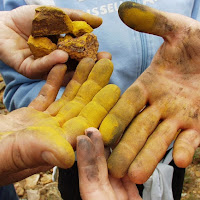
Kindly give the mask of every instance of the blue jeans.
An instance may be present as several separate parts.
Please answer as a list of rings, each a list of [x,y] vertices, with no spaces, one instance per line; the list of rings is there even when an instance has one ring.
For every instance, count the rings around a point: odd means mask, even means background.
[[[13,184],[11,184],[9,185],[0,187],[0,200],[19,200],[18,196],[17,195]]]

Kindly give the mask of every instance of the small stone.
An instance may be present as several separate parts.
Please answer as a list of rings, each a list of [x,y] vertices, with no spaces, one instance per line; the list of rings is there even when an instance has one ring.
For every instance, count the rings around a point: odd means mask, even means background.
[[[52,175],[50,174],[43,174],[43,175],[40,180],[41,184],[45,185],[52,182]]]
[[[18,182],[19,183],[15,183],[15,189],[18,196],[21,197],[24,195],[25,191],[22,185]]]
[[[54,200],[62,200],[60,193],[58,189],[58,184],[55,182],[48,184],[44,186],[44,187],[40,189],[40,200],[44,200],[48,199],[51,200],[49,199]]]
[[[185,197],[187,194],[188,193],[183,193],[182,192],[181,197]]]
[[[197,177],[200,177],[200,171],[196,171],[195,174]]]
[[[37,184],[38,180],[39,180],[40,176],[39,174],[35,174],[31,176],[27,178],[26,177],[25,184],[24,188],[27,189],[34,189]]]
[[[6,87],[4,86],[6,86],[4,81],[0,81],[0,91]]]
[[[27,193],[28,200],[40,200],[40,192],[37,190],[30,190],[32,189],[26,191]]]
[[[0,81],[3,81],[3,78],[1,74],[0,75]]]

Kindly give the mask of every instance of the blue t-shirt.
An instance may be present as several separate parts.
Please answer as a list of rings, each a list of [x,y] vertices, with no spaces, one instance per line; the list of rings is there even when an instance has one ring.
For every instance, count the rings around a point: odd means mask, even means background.
[[[10,10],[25,4],[52,3],[54,2],[56,6],[75,9],[79,9],[101,17],[103,18],[103,24],[98,28],[93,31],[97,36],[100,44],[99,51],[109,51],[112,55],[112,60],[114,64],[114,71],[110,80],[110,82],[117,85],[121,88],[122,94],[137,78],[150,64],[153,57],[164,40],[160,37],[135,31],[127,27],[120,19],[117,11],[120,4],[125,1],[111,0],[103,0],[99,1],[89,0],[58,0],[54,1],[42,0],[39,1],[35,0],[0,0],[0,10]],[[4,103],[9,111],[26,106],[36,97],[45,81],[41,80],[31,80],[21,75],[0,61],[0,71],[5,81],[6,85],[4,96]],[[140,3],[164,11],[176,13],[191,17],[200,21],[200,0],[194,0],[134,0],[134,2]],[[61,88],[57,97],[59,99],[65,88]]]

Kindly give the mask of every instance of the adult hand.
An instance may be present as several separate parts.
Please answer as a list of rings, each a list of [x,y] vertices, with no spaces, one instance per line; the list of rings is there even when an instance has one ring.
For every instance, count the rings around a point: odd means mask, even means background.
[[[175,140],[173,155],[174,162],[179,167],[185,168],[191,163],[195,150],[200,143],[200,121],[199,117],[200,111],[200,74],[200,39],[199,35],[200,31],[200,23],[190,18],[178,14],[166,13],[132,2],[124,2],[119,9],[119,15],[123,22],[131,28],[139,31],[157,35],[163,37],[164,42],[156,54],[150,66],[144,72],[125,92],[121,98],[101,124],[100,131],[102,133],[104,141],[107,145],[116,145],[125,130],[121,140],[112,153],[108,160],[108,167],[111,174],[115,177],[122,178],[127,172],[132,181],[139,184],[144,183],[151,175],[159,162],[163,157],[172,141]],[[125,132],[126,127],[128,128]]]
[[[34,60],[33,56],[27,44],[28,37],[31,35],[32,25],[32,21],[35,15],[35,8],[39,6],[23,6],[10,11],[0,12],[0,59],[9,66],[15,69],[16,71],[29,78],[45,78],[52,67],[57,64],[65,63],[68,59],[68,54],[61,50],[56,50],[48,55],[38,59]],[[95,28],[101,25],[102,21],[101,17],[94,16],[79,10],[63,9],[69,16],[73,20],[84,20],[94,28]]]
[[[88,128],[86,131],[86,135],[82,135],[77,137],[77,148],[76,146],[77,154],[77,158],[79,177],[79,181],[80,193],[83,200],[94,200],[92,199],[100,200],[104,199],[105,200],[123,200],[127,199],[132,200],[141,200],[136,185],[129,180],[128,176],[121,179],[117,179],[112,177],[108,174],[107,164],[106,159],[104,155],[104,146],[100,132],[94,128]]]
[[[112,62],[108,59],[102,59],[95,64],[91,58],[85,58],[80,62],[72,79],[69,83],[63,95],[59,101],[54,102],[56,96],[62,82],[66,70],[66,66],[62,64],[55,66],[49,73],[46,84],[43,87],[37,98],[30,104],[28,108],[22,108],[14,111],[6,115],[0,115],[0,126],[0,163],[0,185],[3,185],[15,182],[40,171],[46,170],[55,166],[63,168],[68,168],[72,166],[74,162],[74,155],[73,146],[75,149],[77,135],[84,134],[84,130],[91,126],[98,127],[100,123],[117,101],[120,95],[120,91],[118,87],[114,85],[107,85],[113,70]]]

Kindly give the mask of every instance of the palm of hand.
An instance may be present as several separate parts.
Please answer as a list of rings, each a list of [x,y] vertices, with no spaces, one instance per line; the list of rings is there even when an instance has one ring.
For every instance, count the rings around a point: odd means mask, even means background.
[[[12,143],[6,148],[12,148],[13,155],[13,160],[11,160],[16,168],[15,170],[19,169],[23,169],[29,167],[35,167],[35,165],[43,165],[48,164],[37,155],[44,151],[52,152],[57,158],[61,165],[66,166],[65,162],[66,163],[74,162],[73,161],[74,158],[72,146],[63,140],[64,131],[59,125],[58,121],[53,117],[46,113],[44,113],[28,107],[29,108],[22,108],[12,112],[6,116],[2,116],[1,115],[2,119],[6,117],[6,121],[2,120],[1,129],[1,145],[8,142]],[[61,159],[66,150],[69,154],[66,160]],[[52,148],[53,145],[57,145],[57,149]],[[53,163],[47,163],[51,165]]]
[[[124,93],[119,101],[102,123],[100,130],[102,132],[104,140],[108,145],[112,145],[116,143],[127,126],[129,125],[118,145],[116,146],[108,160],[108,167],[112,175],[116,177],[122,177],[128,172],[132,181],[139,184],[143,183],[150,177],[157,165],[163,157],[172,141],[176,139],[173,152],[173,157],[176,164],[180,167],[185,167],[189,165],[192,159],[195,150],[200,142],[199,107],[200,96],[199,83],[200,85],[199,66],[200,62],[199,58],[200,52],[199,48],[200,44],[199,34],[200,26],[199,22],[193,20],[179,15],[161,13],[161,12],[144,8],[144,10],[148,9],[155,16],[159,17],[152,27],[148,29],[144,26],[137,27],[133,17],[133,23],[127,22],[130,27],[140,31],[147,32],[159,35],[163,37],[165,41],[158,51],[149,67],[145,71],[128,90]],[[118,129],[109,128],[114,124],[118,124]],[[120,17],[126,19],[123,12]],[[150,16],[144,14],[144,19]],[[128,6],[127,12],[132,9]]]

